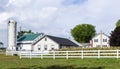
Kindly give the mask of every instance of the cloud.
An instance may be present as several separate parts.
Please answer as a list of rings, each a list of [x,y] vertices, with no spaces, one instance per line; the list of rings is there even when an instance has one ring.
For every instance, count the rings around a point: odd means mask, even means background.
[[[0,0],[0,13],[4,12],[6,7],[7,7],[9,0]]]
[[[7,29],[7,19],[11,17],[12,15],[13,14],[6,12],[2,12],[4,13],[0,13],[0,30],[4,30]]]
[[[6,7],[9,1],[10,0],[0,0],[0,7]]]
[[[47,8],[42,8],[41,13],[40,11],[40,16],[43,18],[47,18],[54,14],[56,12],[57,8],[55,7],[45,7]]]
[[[64,5],[68,5],[66,6],[73,5],[80,5],[87,1],[88,0],[65,0],[61,3]]]
[[[16,0],[18,1],[14,0],[9,0],[9,5],[11,5],[17,7],[23,7],[27,5],[32,1],[30,0],[23,0],[25,1],[21,0]]]

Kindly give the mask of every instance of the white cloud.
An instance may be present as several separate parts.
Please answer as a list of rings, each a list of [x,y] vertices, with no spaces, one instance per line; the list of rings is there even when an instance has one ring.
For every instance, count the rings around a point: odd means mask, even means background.
[[[2,30],[6,29],[7,25],[7,22],[6,24],[8,17],[9,19],[12,15],[13,14],[6,12],[4,12],[0,14],[0,30]]]
[[[49,17],[54,14],[57,10],[57,8],[55,7],[49,7],[45,8],[42,8],[41,13],[40,11],[40,15],[42,18],[46,18]]]
[[[9,1],[10,0],[0,0],[0,7],[6,7]]]
[[[12,5],[18,7],[23,7],[27,5],[27,4],[31,2],[31,0],[9,0],[9,5]]]

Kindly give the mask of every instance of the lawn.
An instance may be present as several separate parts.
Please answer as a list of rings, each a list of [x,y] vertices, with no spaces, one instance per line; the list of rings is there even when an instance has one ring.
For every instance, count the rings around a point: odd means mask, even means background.
[[[0,55],[0,69],[120,69],[120,59],[115,59],[117,58],[111,59],[113,58],[107,59],[102,59],[104,58],[100,59],[95,58],[91,59],[93,58],[89,59],[87,58],[85,59],[77,59],[79,58],[75,59],[67,59],[69,60],[63,59],[54,59],[56,60],[50,59],[19,59],[19,57],[17,56],[10,56]]]

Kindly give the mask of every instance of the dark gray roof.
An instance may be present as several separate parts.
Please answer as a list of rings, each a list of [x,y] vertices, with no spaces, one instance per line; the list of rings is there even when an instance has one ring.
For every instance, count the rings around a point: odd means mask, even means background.
[[[79,46],[77,44],[68,39],[64,38],[58,37],[47,35],[45,35],[54,41],[61,45],[72,46]]]

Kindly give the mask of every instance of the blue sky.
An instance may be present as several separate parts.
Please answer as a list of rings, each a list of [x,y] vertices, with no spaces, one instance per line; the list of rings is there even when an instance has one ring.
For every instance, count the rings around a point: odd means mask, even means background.
[[[120,10],[119,8],[120,4],[120,0],[0,0],[0,41],[4,42],[6,45],[7,39],[7,23],[9,19],[13,19],[17,21],[17,29],[19,30],[20,25],[22,28],[22,30],[28,30],[30,29],[35,32],[44,32],[44,33],[56,36],[64,37],[68,38],[71,37],[70,30],[71,29],[76,25],[84,23],[92,24],[92,25],[96,26],[97,33],[99,33],[101,31],[109,35],[110,32],[114,29],[116,21],[119,19],[120,19]]]

